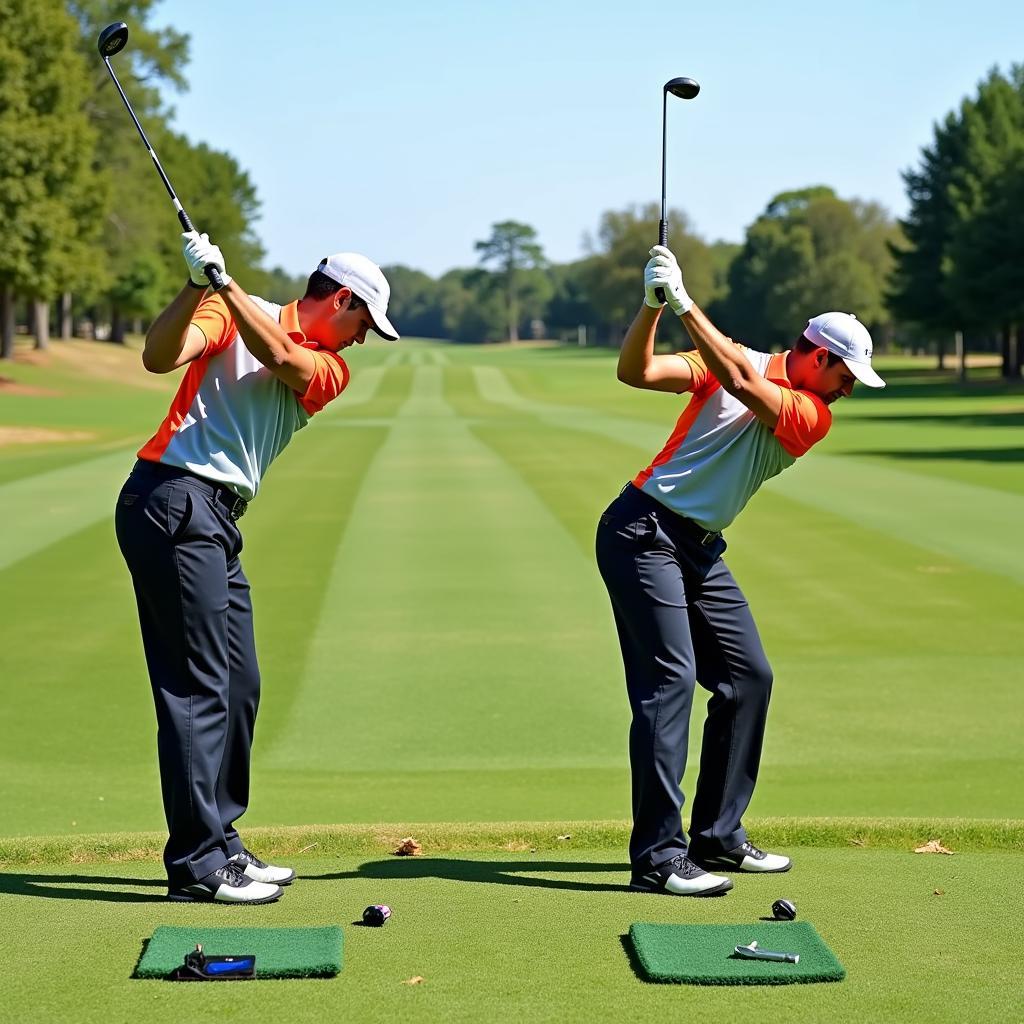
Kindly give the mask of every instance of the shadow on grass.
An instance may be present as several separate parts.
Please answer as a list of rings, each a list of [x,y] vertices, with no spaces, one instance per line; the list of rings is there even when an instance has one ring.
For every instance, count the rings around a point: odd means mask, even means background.
[[[97,902],[131,903],[166,902],[166,882],[161,879],[145,879],[79,874],[58,875],[52,874],[0,872],[0,895],[12,895],[51,899],[61,899]],[[142,892],[121,892],[108,887],[123,886],[138,887]],[[155,887],[162,891],[159,895],[146,891]]]
[[[619,935],[620,943],[626,955],[632,969],[639,980],[646,981],[652,980],[648,975],[642,963],[637,955],[635,948],[628,933]]]
[[[364,863],[355,871],[303,877],[313,880],[336,880],[362,878],[386,880],[404,880],[422,878],[434,878],[465,882],[587,891],[592,892],[616,892],[629,891],[628,885],[563,879],[528,877],[537,873],[558,874],[585,874],[589,872],[630,871],[629,866],[606,863],[523,860],[502,862],[428,857],[396,858]]]
[[[930,408],[928,412],[914,413],[872,413],[860,416],[859,421],[903,423],[937,424],[949,426],[976,427],[1007,427],[1019,429],[1024,426],[1024,409],[993,410],[984,412],[942,413]]]
[[[877,457],[907,461],[957,461],[1003,463],[1024,463],[1024,447],[1008,447],[1004,448],[956,448],[934,449],[886,449],[851,451],[843,453],[852,456]]]

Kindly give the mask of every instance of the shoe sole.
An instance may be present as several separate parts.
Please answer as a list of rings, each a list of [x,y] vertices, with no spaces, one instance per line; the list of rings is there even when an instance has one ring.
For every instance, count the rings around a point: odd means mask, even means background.
[[[297,877],[293,874],[288,880],[276,880],[268,882],[264,882],[261,884],[270,884],[282,887],[291,885]],[[245,876],[257,882],[261,882],[262,880],[254,878],[248,875]]]
[[[692,897],[711,897],[724,895],[734,887],[732,880],[726,879],[721,884],[709,889],[687,893],[674,893],[660,887],[651,887],[639,885],[632,883],[628,887],[630,891],[671,896]]]
[[[212,896],[208,897],[190,894],[176,893],[169,893],[167,899],[172,902],[193,903],[202,903],[215,905],[238,906],[267,904],[277,901],[284,894],[279,891],[277,893],[267,897],[240,901],[216,900]]]
[[[714,873],[723,872],[750,874],[776,874],[788,872],[792,867],[792,862],[788,863],[785,867],[769,869],[754,869],[746,868],[733,864],[714,864],[710,862],[696,862],[703,870]]]

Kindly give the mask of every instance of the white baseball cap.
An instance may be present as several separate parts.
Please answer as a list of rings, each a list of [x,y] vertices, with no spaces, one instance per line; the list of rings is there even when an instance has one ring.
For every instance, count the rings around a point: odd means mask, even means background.
[[[352,292],[366,303],[377,334],[389,341],[397,341],[400,335],[388,319],[386,314],[390,293],[390,286],[379,266],[361,254],[349,252],[341,252],[323,259],[317,267],[318,271]]]
[[[886,384],[871,366],[872,340],[869,331],[854,315],[843,312],[827,312],[810,319],[804,332],[804,337],[812,343],[823,347],[840,357],[856,378],[868,387],[881,388]]]

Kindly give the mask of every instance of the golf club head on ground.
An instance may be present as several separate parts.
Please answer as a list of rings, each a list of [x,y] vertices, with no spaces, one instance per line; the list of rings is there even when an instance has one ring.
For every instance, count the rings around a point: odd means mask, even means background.
[[[97,44],[100,55],[105,58],[109,58],[122,50],[127,43],[128,35],[128,26],[121,21],[107,26],[99,35]]]
[[[700,91],[700,86],[695,80],[685,77],[677,77],[667,82],[663,87],[665,91],[679,98],[686,99],[691,99],[697,96]]]

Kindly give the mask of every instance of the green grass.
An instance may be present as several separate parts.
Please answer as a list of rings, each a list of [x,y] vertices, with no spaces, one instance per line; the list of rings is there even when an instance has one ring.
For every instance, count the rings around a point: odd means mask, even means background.
[[[703,1016],[712,1019],[764,1019],[809,1024],[820,1022],[1014,1020],[1019,1009],[1018,913],[1012,898],[1020,875],[1020,856],[1003,852],[928,856],[885,850],[804,848],[797,853],[797,868],[784,878],[742,877],[729,895],[717,900],[682,900],[624,892],[622,851],[598,849],[412,857],[304,856],[295,861],[300,878],[277,905],[245,910],[165,904],[155,866],[134,864],[25,869],[0,873],[0,900],[7,932],[20,938],[5,966],[4,997],[20,1022],[77,1021],[86,1024],[145,1020],[153,1024],[228,1020],[470,1022],[493,1020],[611,1022]],[[780,895],[795,901],[801,920],[811,921],[848,970],[841,984],[707,990],[645,983],[636,976],[622,941],[631,923],[755,923]],[[145,940],[158,924],[234,927],[344,926],[345,966],[337,980],[267,981],[227,986],[191,986],[129,979]],[[391,904],[395,916],[381,929],[352,927],[366,904]],[[60,970],[44,971],[59,956]]]
[[[152,712],[130,586],[112,534],[113,499],[134,455],[162,418],[178,378],[144,375],[135,348],[83,343],[1,369],[0,427],[57,431],[34,443],[0,443],[0,607],[4,608],[0,742],[5,798],[0,807],[0,913],[31,950],[12,988],[21,1019],[61,1019],[88,988],[77,1017],[113,1019],[223,1019],[233,998],[236,1017],[343,1018],[590,1020],[697,1011],[793,1020],[951,1019],[953,980],[961,1018],[1005,1008],[1010,965],[994,938],[1007,919],[1020,862],[1024,783],[1019,623],[1024,573],[1023,391],[980,371],[968,387],[905,360],[891,367],[889,389],[839,404],[833,433],[814,453],[764,488],[729,532],[727,559],[749,597],[777,675],[761,777],[750,819],[755,838],[800,848],[800,869],[780,886],[748,880],[724,901],[667,906],[618,892],[629,798],[622,668],[591,546],[599,512],[665,441],[681,401],[617,384],[612,352],[521,347],[460,348],[406,341],[352,352],[352,390],[295,437],[243,523],[264,684],[246,834],[287,856],[302,850],[303,873],[345,876],[297,886],[268,923],[348,923],[368,901],[409,901],[381,933],[347,928],[346,971],[333,988],[258,987],[259,997],[180,993],[126,980],[145,934],[172,920],[154,885],[162,826]],[[851,973],[833,992],[763,993],[654,992],[635,980],[619,942],[638,904],[667,920],[747,920],[769,895],[797,896]],[[579,861],[608,891],[513,884],[489,866],[502,848],[517,865],[544,850],[547,877],[572,881]],[[450,855],[433,875],[385,857],[383,841],[413,831]],[[59,935],[76,966],[42,997],[42,962]],[[925,838],[943,838],[957,857],[915,857],[906,851]],[[79,862],[86,892],[68,903],[67,862]],[[429,980],[413,989],[397,983],[415,973]]]

